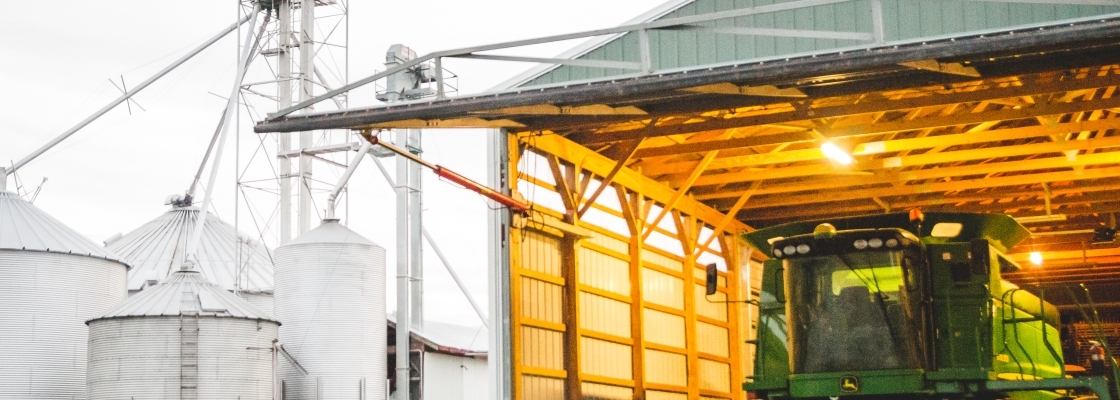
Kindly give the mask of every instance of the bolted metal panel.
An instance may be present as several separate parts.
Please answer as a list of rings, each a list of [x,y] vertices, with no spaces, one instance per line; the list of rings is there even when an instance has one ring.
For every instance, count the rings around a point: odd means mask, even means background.
[[[725,363],[703,359],[699,359],[700,388],[702,389],[722,392],[726,392],[730,391],[731,380],[730,377],[730,366]]]
[[[287,363],[281,363],[281,372],[290,397],[315,399],[318,381],[325,399],[358,399],[360,382],[365,379],[367,399],[381,399],[386,391],[385,382],[387,322],[385,312],[385,249],[335,222],[325,222],[318,227],[276,250],[275,313],[284,324],[279,329],[280,341],[309,374],[305,376]]]
[[[158,316],[154,317],[113,318],[92,320],[89,324],[89,399],[163,399],[180,398],[180,320],[178,316]],[[197,392],[200,399],[236,398],[244,400],[273,398],[272,387],[273,364],[271,351],[273,339],[277,337],[277,323],[272,321],[212,316],[198,317],[197,366]]]
[[[229,290],[271,290],[273,283],[273,262],[270,250],[262,243],[236,231],[234,227],[211,214],[206,217],[204,232],[198,245],[198,268],[206,279]],[[118,239],[107,242],[106,248],[122,256],[133,268],[129,271],[128,286],[130,291],[140,290],[148,280],[161,281],[174,271],[176,258],[181,257],[192,234],[199,213],[197,207],[176,207]]]
[[[0,355],[0,398],[10,399],[54,398],[86,399],[86,372],[88,332],[83,322],[104,312],[126,298],[125,282],[126,266],[118,262],[99,258],[46,252],[0,249]]]

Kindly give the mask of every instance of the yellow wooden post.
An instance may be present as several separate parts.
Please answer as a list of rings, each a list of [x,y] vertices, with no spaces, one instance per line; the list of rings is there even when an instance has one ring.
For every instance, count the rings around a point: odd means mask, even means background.
[[[645,350],[643,318],[641,270],[642,266],[641,257],[643,242],[641,234],[647,211],[643,206],[643,200],[640,192],[628,196],[626,189],[616,185],[617,196],[630,233],[629,247],[630,263],[629,275],[631,284],[630,297],[631,338],[633,339],[632,351],[633,377],[634,384],[633,391],[633,400],[640,400],[645,399],[645,367],[644,354]]]

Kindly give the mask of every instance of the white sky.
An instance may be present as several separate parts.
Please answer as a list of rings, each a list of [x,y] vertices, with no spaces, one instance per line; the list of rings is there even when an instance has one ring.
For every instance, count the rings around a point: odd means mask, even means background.
[[[190,2],[105,0],[96,2],[70,0],[61,1],[9,2],[0,17],[0,87],[0,164],[11,165],[120,95],[107,80],[123,78],[131,88],[234,21],[238,4],[232,0],[207,0]],[[164,197],[186,190],[222,111],[233,77],[237,37],[232,34],[134,97],[147,111],[133,107],[131,116],[123,104],[19,171],[21,182],[33,188],[45,177],[49,178],[35,204],[56,218],[98,243],[118,232],[127,233],[165,212]],[[383,69],[384,53],[392,43],[405,43],[418,53],[615,26],[661,4],[663,0],[578,0],[558,1],[492,0],[432,0],[384,2],[352,1],[349,35],[349,79],[355,80]],[[425,174],[425,224],[478,300],[486,302],[486,206],[480,197]],[[394,309],[394,196],[373,164],[366,161],[350,181],[351,201],[339,209],[351,228],[387,249],[387,303]],[[485,183],[485,140],[482,130],[428,131],[424,135],[425,158]],[[426,319],[477,326],[477,319],[433,252],[425,250]],[[225,221],[234,223],[235,152],[244,167],[258,144],[249,113],[241,112],[240,134],[231,137],[221,166],[212,209]],[[452,60],[444,66],[458,74],[463,93],[483,91],[528,68],[528,64]],[[258,235],[249,213],[270,212],[275,202],[262,201],[258,192],[254,205],[238,207],[240,230],[252,236]],[[317,162],[313,170],[317,179],[334,182],[341,170]],[[531,49],[533,55],[554,55],[581,42],[573,41]],[[372,89],[362,89],[351,93],[351,106],[374,105]],[[246,82],[265,79],[264,59],[258,58]],[[276,104],[257,98],[253,101],[261,114],[272,111]],[[344,63],[337,49],[333,61],[322,61],[338,72]],[[275,142],[265,142],[269,151],[275,151]],[[266,236],[265,242],[274,247],[275,240]],[[257,157],[252,165],[267,166]],[[334,109],[325,102],[318,110]],[[385,159],[390,171],[395,162]]]

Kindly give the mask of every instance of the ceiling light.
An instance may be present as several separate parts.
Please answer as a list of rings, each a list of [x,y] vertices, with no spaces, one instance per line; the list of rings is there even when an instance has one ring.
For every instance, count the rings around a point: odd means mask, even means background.
[[[1067,216],[1063,214],[1052,214],[1050,215],[1029,216],[1021,217],[1015,217],[1014,219],[1018,222],[1022,224],[1032,223],[1055,222],[1067,221]]]
[[[843,165],[849,165],[854,162],[853,158],[846,152],[830,142],[826,142],[821,145],[821,151],[829,158]]]
[[[1042,265],[1043,260],[1042,256],[1040,252],[1031,252],[1029,256],[1029,258],[1030,262],[1038,266]]]

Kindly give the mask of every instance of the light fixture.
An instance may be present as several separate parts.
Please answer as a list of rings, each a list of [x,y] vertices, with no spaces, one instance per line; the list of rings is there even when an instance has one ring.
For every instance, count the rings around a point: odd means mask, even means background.
[[[826,142],[821,145],[821,151],[829,158],[843,165],[849,165],[854,162],[853,158],[846,152],[830,142]]]
[[[1017,217],[1013,218],[1018,222],[1022,224],[1034,223],[1053,222],[1059,222],[1067,220],[1067,216],[1063,214],[1051,214],[1047,215],[1031,216]]]
[[[1029,261],[1037,266],[1041,266],[1043,261],[1042,255],[1041,253],[1036,251],[1037,252],[1031,252],[1029,256]]]

